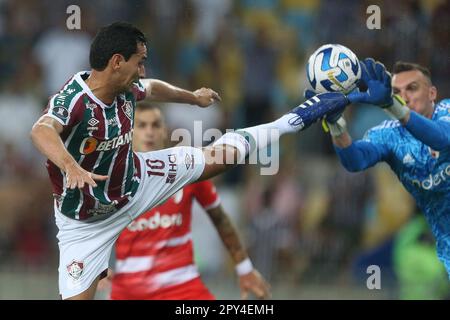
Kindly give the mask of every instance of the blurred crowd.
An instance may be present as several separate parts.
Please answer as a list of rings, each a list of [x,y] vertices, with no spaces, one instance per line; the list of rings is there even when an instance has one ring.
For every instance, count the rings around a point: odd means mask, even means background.
[[[29,270],[45,267],[56,268],[58,259],[51,193],[43,159],[31,145],[28,131],[47,103],[49,96],[57,91],[74,72],[89,69],[88,57],[90,42],[99,27],[120,20],[132,22],[145,32],[148,39],[149,58],[146,66],[147,76],[161,79],[191,90],[205,86],[218,90],[223,100],[220,104],[204,110],[182,105],[170,104],[162,106],[171,129],[182,128],[194,129],[194,121],[202,121],[202,128],[236,128],[271,121],[300,103],[306,83],[305,62],[316,48],[325,43],[340,43],[354,51],[359,58],[371,56],[391,68],[396,60],[416,62],[429,67],[440,98],[447,98],[450,91],[450,0],[359,1],[345,0],[188,0],[68,1],[0,0],[0,269],[9,265]],[[329,136],[317,125],[300,134],[284,137],[280,144],[280,169],[276,176],[260,176],[259,166],[238,167],[215,180],[222,192],[231,195],[229,202],[236,203],[231,214],[239,228],[255,265],[274,284],[288,282],[301,286],[306,283],[366,286],[367,265],[376,264],[380,266],[394,297],[422,297],[443,298],[448,292],[436,285],[446,279],[445,270],[439,266],[429,234],[413,201],[386,166],[380,165],[363,173],[349,174],[337,163]],[[351,134],[360,139],[366,130],[386,119],[382,112],[370,105],[347,110]],[[381,30],[368,30],[366,7],[375,3],[381,7]],[[68,30],[66,8],[74,4],[81,8],[81,30]],[[232,274],[231,262],[224,253],[223,264],[202,265],[206,274]],[[427,265],[413,270],[407,268],[408,250],[416,245]],[[414,271],[415,276],[423,274],[425,290],[403,289],[413,282],[410,274]]]

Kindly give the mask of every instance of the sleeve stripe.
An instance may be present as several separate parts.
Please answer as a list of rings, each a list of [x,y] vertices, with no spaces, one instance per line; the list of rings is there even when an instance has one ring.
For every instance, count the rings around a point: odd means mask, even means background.
[[[50,111],[50,108],[48,112],[48,113],[43,116],[45,116],[49,117],[58,121],[61,125],[66,126],[66,124],[59,118],[53,115]]]
[[[218,198],[211,204],[206,206],[203,206],[204,210],[209,210],[217,207],[221,204],[221,200],[220,197],[216,197]]]

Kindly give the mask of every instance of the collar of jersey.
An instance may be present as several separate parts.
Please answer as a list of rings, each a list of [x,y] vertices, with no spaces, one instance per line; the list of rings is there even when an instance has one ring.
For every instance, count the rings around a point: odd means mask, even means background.
[[[433,113],[431,118],[432,120],[436,120],[437,119],[439,115],[439,111],[442,101],[441,101],[437,103],[433,103],[433,109],[434,107]]]
[[[89,74],[90,76],[91,71],[80,71],[75,75],[75,79],[80,85],[90,98],[92,99],[103,108],[111,108],[115,106],[117,101],[117,96],[114,101],[111,105],[107,105],[97,98],[94,94],[90,89],[81,76],[83,74]]]

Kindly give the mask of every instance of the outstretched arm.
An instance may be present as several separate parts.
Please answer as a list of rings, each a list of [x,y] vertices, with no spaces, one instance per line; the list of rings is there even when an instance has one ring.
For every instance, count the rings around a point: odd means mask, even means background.
[[[440,120],[435,121],[428,119],[421,115],[413,111],[411,111],[408,118],[404,124],[405,127],[414,137],[433,149],[433,150],[440,151],[450,147],[450,123]]]
[[[334,123],[328,123],[334,146],[337,154],[343,166],[350,172],[356,172],[364,170],[374,165],[379,162],[387,159],[389,151],[382,145],[364,140],[353,141],[346,128],[346,124],[344,118],[342,117]]]
[[[256,269],[254,269],[249,259],[246,251],[242,246],[235,228],[221,206],[220,206],[207,210],[207,211],[221,238],[236,265],[236,270],[239,276],[239,280],[241,291],[241,298],[246,299],[249,291],[253,292],[257,297],[262,299],[270,297],[269,286]]]
[[[195,105],[202,107],[207,107],[216,101],[220,101],[221,99],[218,93],[208,88],[202,88],[192,92],[175,86],[163,81],[155,79],[142,79],[140,80],[146,89],[147,93],[146,99],[152,100],[153,101],[166,102],[185,103]]]
[[[436,151],[440,151],[450,146],[450,123],[441,120],[433,121],[409,109],[404,101],[397,95],[392,95],[392,91],[391,76],[380,62],[375,62],[372,58],[367,58],[361,64],[362,73],[361,80],[367,85],[368,89],[366,92],[353,93],[349,94],[349,98],[354,102],[360,102],[374,104],[384,109],[392,117],[400,121],[405,128],[416,138]]]
[[[348,171],[353,172],[357,172],[362,171],[372,166],[381,161],[385,158],[386,154],[384,150],[379,146],[373,143],[365,141],[359,140],[350,143],[349,145],[343,148],[339,147],[339,143],[335,142],[335,149],[338,156],[342,164]],[[349,137],[348,133],[345,134]]]

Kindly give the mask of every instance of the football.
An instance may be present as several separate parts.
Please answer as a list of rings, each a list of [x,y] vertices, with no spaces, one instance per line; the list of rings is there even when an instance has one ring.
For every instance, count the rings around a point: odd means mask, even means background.
[[[312,90],[317,93],[332,92],[340,92],[347,93],[351,91],[356,87],[357,83],[361,76],[361,69],[358,58],[351,50],[344,46],[337,44],[326,44],[317,49],[309,58],[307,65],[307,78]]]

